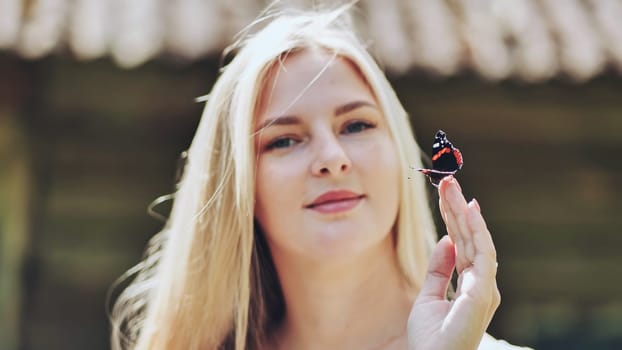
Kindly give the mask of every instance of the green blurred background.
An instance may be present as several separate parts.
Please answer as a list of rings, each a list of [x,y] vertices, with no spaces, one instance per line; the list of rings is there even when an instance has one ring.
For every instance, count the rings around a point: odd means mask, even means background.
[[[0,74],[10,87],[0,90],[1,103],[0,118],[0,204],[2,341],[17,341],[20,349],[107,349],[108,327],[104,303],[107,290],[118,276],[139,260],[145,243],[163,224],[147,215],[147,205],[159,196],[173,191],[178,156],[189,144],[202,109],[193,99],[209,91],[217,72],[218,62],[209,60],[182,67],[156,61],[130,71],[122,70],[106,60],[81,64],[67,58],[54,57],[30,63],[4,54],[0,59]],[[607,74],[581,86],[557,81],[533,86],[513,82],[490,84],[467,74],[441,82],[415,75],[392,79],[412,117],[418,139],[427,153],[435,131],[442,127],[464,154],[466,164],[458,177],[467,196],[479,199],[497,245],[500,263],[499,284],[504,299],[489,331],[494,335],[542,349],[617,349],[622,347],[622,282],[618,279],[622,268],[622,257],[619,252],[622,202],[620,186],[622,143],[622,79]],[[169,207],[165,203],[155,209],[165,215]]]
[[[108,57],[83,61],[63,50],[34,60],[9,51],[0,52],[0,349],[109,349],[106,295],[116,278],[139,261],[146,242],[164,223],[146,214],[148,205],[159,196],[172,193],[180,154],[189,145],[203,107],[193,99],[208,92],[218,74],[219,56],[213,53],[188,62],[164,55],[127,70]],[[622,349],[622,255],[619,251],[622,241],[622,161],[622,77],[612,64],[600,72],[577,79],[561,73],[533,83],[511,78],[488,80],[468,69],[434,76],[423,69],[410,69],[388,75],[411,116],[419,142],[428,154],[436,130],[443,129],[464,154],[465,166],[458,176],[467,197],[477,197],[494,237],[500,261],[498,279],[503,301],[488,331],[494,336],[539,349]],[[170,202],[154,208],[166,216]]]

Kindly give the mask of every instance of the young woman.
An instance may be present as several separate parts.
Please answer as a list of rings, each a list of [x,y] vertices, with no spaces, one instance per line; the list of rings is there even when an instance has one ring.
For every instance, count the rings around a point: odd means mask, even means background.
[[[426,194],[426,177],[411,173],[410,166],[421,167],[421,157],[407,116],[385,76],[352,31],[347,16],[348,6],[333,11],[273,16],[271,23],[255,33],[243,35],[236,44],[236,57],[225,67],[209,95],[201,121],[188,153],[188,159],[167,226],[152,241],[143,262],[127,273],[138,275],[115,303],[112,318],[112,342],[115,349],[505,349],[515,348],[484,333],[500,301],[495,279],[497,265],[494,245],[476,201],[466,202],[456,180],[448,176],[439,186],[441,212],[449,234],[436,243],[436,232]],[[460,274],[457,289],[451,301],[446,296],[453,268]]]

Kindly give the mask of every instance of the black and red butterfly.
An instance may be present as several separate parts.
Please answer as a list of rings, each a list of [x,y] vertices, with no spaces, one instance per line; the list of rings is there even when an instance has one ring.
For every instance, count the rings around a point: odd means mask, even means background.
[[[447,176],[453,175],[463,167],[463,158],[461,153],[458,148],[455,148],[451,142],[447,138],[445,132],[439,130],[436,134],[433,146],[432,165],[432,169],[419,169],[417,170],[429,177],[431,183],[437,188],[442,179]]]

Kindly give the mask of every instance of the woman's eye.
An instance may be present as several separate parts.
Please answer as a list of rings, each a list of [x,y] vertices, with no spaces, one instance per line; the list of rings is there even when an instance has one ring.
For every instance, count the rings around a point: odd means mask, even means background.
[[[296,142],[293,138],[289,137],[283,137],[275,140],[271,142],[266,146],[266,150],[278,149],[279,148],[287,148],[293,146]]]
[[[356,122],[349,123],[344,129],[344,133],[358,133],[363,131],[367,129],[370,129],[375,127],[376,126],[372,124],[367,122],[360,121],[356,121]]]

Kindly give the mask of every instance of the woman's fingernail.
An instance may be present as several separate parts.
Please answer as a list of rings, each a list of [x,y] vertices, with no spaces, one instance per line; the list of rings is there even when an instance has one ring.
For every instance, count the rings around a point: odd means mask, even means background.
[[[480,206],[478,202],[474,197],[471,201],[471,204],[472,202],[474,207],[475,205],[475,208],[479,211],[477,212],[481,212],[481,210]]]
[[[447,177],[442,178],[438,186],[439,192],[443,184],[444,182],[445,184],[445,189],[446,187],[451,185],[451,179],[448,175]]]
[[[481,214],[479,211],[477,203],[475,200],[471,200],[467,205],[468,211],[468,218],[471,223],[477,222],[478,218]]]

